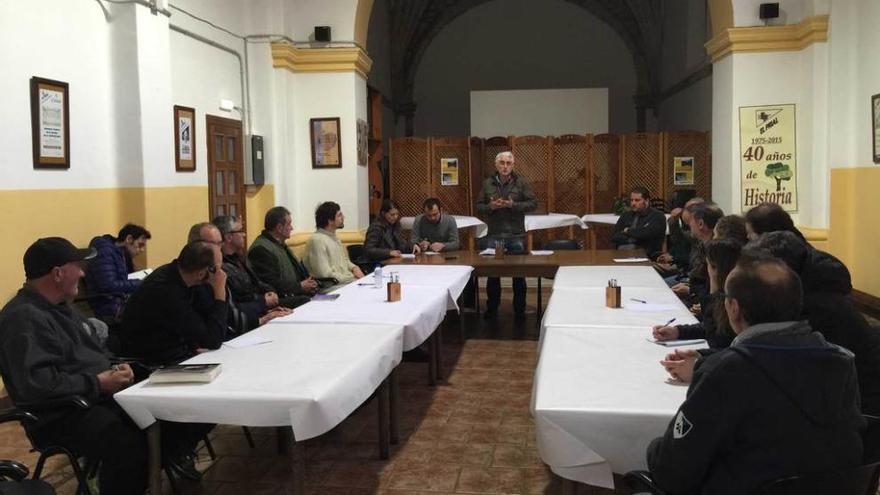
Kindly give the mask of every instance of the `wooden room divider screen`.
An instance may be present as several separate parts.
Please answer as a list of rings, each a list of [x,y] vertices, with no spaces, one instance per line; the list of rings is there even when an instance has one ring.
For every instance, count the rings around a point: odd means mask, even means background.
[[[422,200],[431,196],[440,198],[449,213],[475,216],[474,202],[484,179],[494,173],[494,158],[500,151],[512,151],[516,158],[515,170],[531,182],[538,200],[538,213],[563,213],[578,214],[611,212],[616,199],[635,186],[647,187],[655,198],[666,200],[678,189],[694,189],[699,196],[711,198],[711,161],[709,133],[694,131],[672,131],[660,133],[542,136],[518,136],[482,138],[406,138],[392,139],[390,145],[390,195],[400,206],[403,215],[412,216],[420,213]],[[675,157],[692,157],[694,161],[694,185],[675,185],[673,169]],[[457,158],[459,166],[459,181],[457,185],[440,185],[440,162],[442,158]],[[541,246],[544,240],[560,237],[580,237],[575,230],[566,228],[535,232],[533,236],[534,247]],[[611,227],[593,228],[590,245],[599,248],[610,247]]]

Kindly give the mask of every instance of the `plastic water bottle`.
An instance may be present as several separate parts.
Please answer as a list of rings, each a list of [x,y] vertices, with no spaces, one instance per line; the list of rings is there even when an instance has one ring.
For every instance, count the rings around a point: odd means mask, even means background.
[[[380,289],[383,285],[382,264],[377,263],[373,272],[374,278],[375,287]]]

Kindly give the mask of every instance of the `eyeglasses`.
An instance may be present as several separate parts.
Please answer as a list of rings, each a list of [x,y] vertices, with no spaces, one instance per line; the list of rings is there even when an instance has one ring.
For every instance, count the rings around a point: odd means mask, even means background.
[[[231,231],[227,233],[231,235],[234,234],[246,234],[246,231],[244,230],[234,230],[236,231]]]
[[[212,265],[208,267],[207,266],[207,271],[211,274],[215,274],[217,270],[217,266],[216,265]]]

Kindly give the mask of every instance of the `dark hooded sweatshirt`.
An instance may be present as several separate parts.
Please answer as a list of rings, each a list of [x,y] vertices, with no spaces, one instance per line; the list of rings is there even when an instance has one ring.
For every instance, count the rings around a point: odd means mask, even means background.
[[[671,422],[664,436],[655,440],[648,448],[647,461],[654,480],[664,491],[681,494],[703,493],[716,495],[752,493],[758,488],[778,478],[860,465],[862,460],[861,431],[865,424],[859,409],[858,387],[851,353],[827,342],[802,321],[753,325],[737,337],[731,347],[715,353],[699,361],[685,401]]]

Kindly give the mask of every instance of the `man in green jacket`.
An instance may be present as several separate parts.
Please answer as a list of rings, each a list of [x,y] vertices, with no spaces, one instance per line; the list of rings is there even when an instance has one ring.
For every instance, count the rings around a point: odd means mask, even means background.
[[[501,152],[496,156],[495,165],[497,172],[484,181],[476,205],[477,211],[485,217],[488,225],[488,236],[482,240],[482,247],[495,247],[496,242],[502,242],[506,251],[512,254],[526,254],[524,217],[527,212],[533,211],[538,207],[535,194],[525,178],[513,172],[515,158],[511,152]],[[500,278],[490,277],[487,281],[487,310],[485,316],[492,319],[496,314],[500,299]],[[513,279],[514,309],[517,319],[523,319],[525,311],[526,283],[524,278],[518,277]]]
[[[282,206],[276,206],[267,211],[264,221],[264,229],[251,245],[247,255],[248,261],[251,267],[261,281],[271,286],[280,298],[295,296],[310,296],[318,291],[318,283],[309,274],[304,265],[298,260],[287,246],[285,241],[290,237],[292,230],[292,221],[290,212]]]

